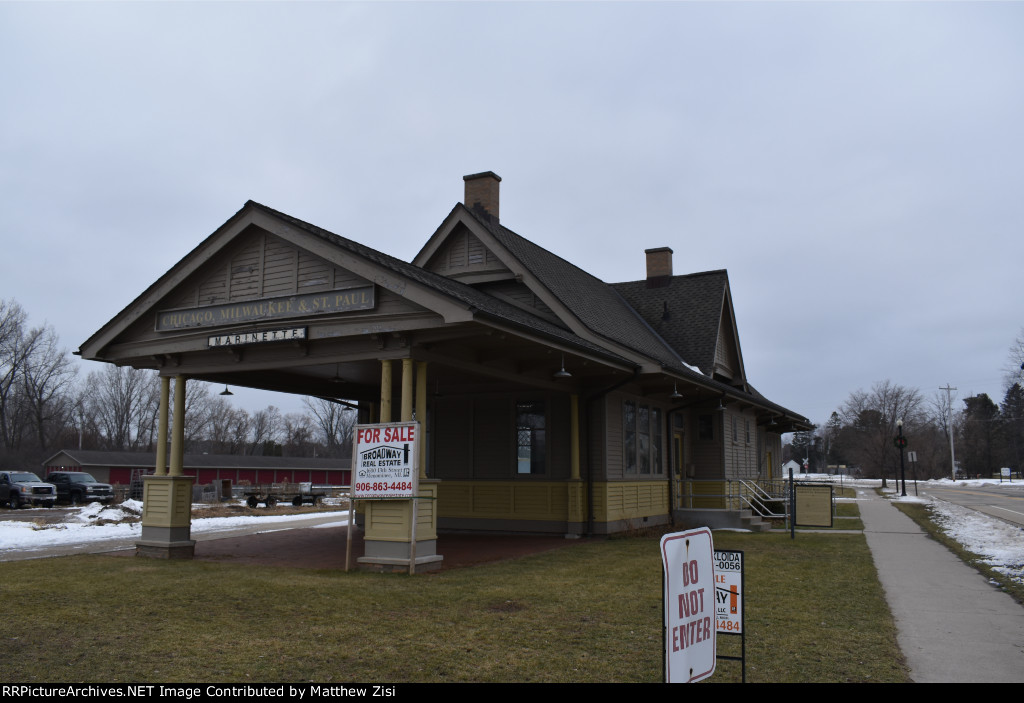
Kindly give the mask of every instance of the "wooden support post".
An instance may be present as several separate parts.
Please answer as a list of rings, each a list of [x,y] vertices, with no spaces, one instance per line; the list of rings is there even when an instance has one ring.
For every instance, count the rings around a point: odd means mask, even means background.
[[[379,422],[384,423],[391,422],[392,388],[392,364],[391,360],[382,360],[380,416]]]
[[[170,377],[162,376],[160,380],[160,396],[158,414],[158,432],[156,450],[156,460],[154,476],[167,476],[167,440],[170,397]]]

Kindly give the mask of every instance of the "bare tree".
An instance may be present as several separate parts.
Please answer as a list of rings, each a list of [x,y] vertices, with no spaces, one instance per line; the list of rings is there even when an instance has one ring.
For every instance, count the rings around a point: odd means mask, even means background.
[[[305,413],[288,413],[282,417],[282,434],[281,443],[284,456],[300,456],[305,457],[314,455],[315,451],[313,440],[312,427],[315,421]]]
[[[120,451],[137,451],[147,447],[143,442],[151,442],[156,433],[153,429],[156,419],[157,403],[153,400],[159,396],[159,386],[156,374],[151,371],[107,365],[102,370],[91,372],[87,379],[82,401],[85,423],[93,426],[101,437],[105,448]]]
[[[211,394],[209,382],[190,380],[186,383],[185,406],[184,411],[185,415],[184,442],[189,451],[194,451],[197,444],[202,441],[206,434],[214,412],[214,398]],[[170,423],[173,427],[173,418]]]
[[[21,433],[24,419],[18,411],[17,396],[20,390],[18,382],[22,373],[25,359],[30,351],[25,342],[25,327],[28,315],[14,299],[7,301],[0,300],[0,447],[8,452],[16,449]]]
[[[29,329],[27,325],[28,315],[15,300],[0,301],[0,453],[6,462],[33,461],[63,434],[70,421],[74,402],[74,381],[76,370],[67,351],[60,348],[56,332],[50,325]]]
[[[326,447],[326,455],[332,457],[343,456],[346,451],[351,451],[352,430],[357,420],[357,414],[355,410],[345,404],[322,398],[304,397],[302,401],[315,420],[317,432],[316,439]]]
[[[250,418],[248,412],[240,408],[235,408],[223,398],[216,397],[211,399],[208,405],[209,415],[206,436],[210,451],[222,454],[244,454],[247,445],[250,422]]]
[[[47,326],[31,331],[27,336],[31,350],[24,360],[22,375],[23,382],[22,395],[25,410],[37,445],[41,450],[49,447],[52,439],[56,438],[72,420],[72,413],[74,409],[73,386],[78,371],[72,364],[68,350],[59,347],[59,342],[53,327]]]
[[[253,414],[250,424],[250,434],[249,453],[255,455],[263,455],[268,447],[275,445],[280,439],[283,429],[281,413],[275,406],[271,405]]]
[[[917,389],[901,386],[886,380],[875,384],[869,392],[858,390],[853,393],[838,411],[844,425],[844,444],[852,457],[868,475],[880,475],[884,485],[887,475],[893,473],[899,464],[899,450],[895,446],[893,440],[897,433],[897,420],[903,420],[905,436],[910,437],[925,424],[920,393]]]
[[[1009,355],[1007,364],[1004,368],[1004,386],[1008,389],[1018,383],[1024,385],[1024,329],[1023,327],[1009,350]]]

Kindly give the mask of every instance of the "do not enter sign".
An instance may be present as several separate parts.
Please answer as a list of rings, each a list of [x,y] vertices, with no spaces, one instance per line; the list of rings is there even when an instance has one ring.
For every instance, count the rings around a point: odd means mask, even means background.
[[[714,560],[714,550],[711,532],[708,528],[699,528],[692,531],[665,535],[661,541],[664,575],[664,618],[666,650],[666,681],[670,683],[699,681],[714,674],[716,659],[716,631]]]

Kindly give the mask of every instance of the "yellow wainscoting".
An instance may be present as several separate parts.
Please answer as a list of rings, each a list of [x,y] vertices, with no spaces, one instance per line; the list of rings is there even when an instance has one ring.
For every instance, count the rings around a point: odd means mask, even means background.
[[[411,533],[412,500],[373,500],[361,501],[365,511],[365,535],[367,539],[382,541],[408,541]],[[433,498],[436,494],[437,482],[422,482],[419,493],[422,499],[417,501],[417,541],[436,539],[436,502]]]
[[[536,482],[446,480],[438,483],[440,490],[437,508],[439,517],[514,520],[582,521],[586,519],[586,484],[582,481]],[[593,483],[595,519],[600,522],[608,522],[668,514],[668,497],[667,481],[610,482]]]
[[[555,482],[475,481],[444,480],[438,484],[439,490],[437,509],[439,517],[516,520],[575,521],[583,520],[586,495],[585,483],[579,481],[559,481]]]
[[[684,507],[698,509],[720,509],[728,507],[726,495],[727,489],[726,482],[710,480],[689,481],[690,498]]]
[[[655,481],[603,482],[594,484],[594,506],[595,520],[599,522],[611,522],[667,514],[669,509],[668,481]]]

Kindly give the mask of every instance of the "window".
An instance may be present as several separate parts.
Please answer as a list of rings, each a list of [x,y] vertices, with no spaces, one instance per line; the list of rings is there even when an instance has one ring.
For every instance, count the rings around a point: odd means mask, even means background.
[[[698,438],[701,440],[714,440],[713,423],[713,417],[709,414],[705,414],[698,417]]]
[[[546,438],[546,418],[545,405],[543,401],[533,401],[531,402],[518,402],[516,416],[517,438],[517,473],[521,475],[530,474],[543,474],[545,470]]]
[[[644,475],[659,474],[663,473],[662,460],[662,422],[663,415],[660,409],[638,404],[633,401],[625,401],[623,412],[624,431],[623,436],[623,468],[625,474],[639,474]]]

